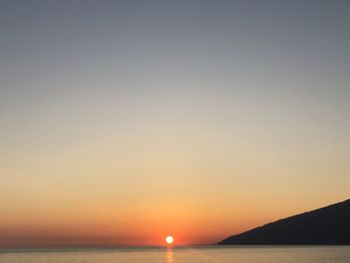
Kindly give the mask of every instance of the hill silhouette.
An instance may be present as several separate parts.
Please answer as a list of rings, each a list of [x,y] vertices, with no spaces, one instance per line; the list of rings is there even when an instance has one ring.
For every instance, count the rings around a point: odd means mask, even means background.
[[[286,218],[236,235],[231,236],[218,243],[220,245],[350,245],[350,198],[348,200],[325,207]]]

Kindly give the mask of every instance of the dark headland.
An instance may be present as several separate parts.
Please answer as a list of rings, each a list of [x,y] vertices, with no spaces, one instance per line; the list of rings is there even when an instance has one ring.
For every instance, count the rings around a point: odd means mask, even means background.
[[[345,201],[322,208],[283,219],[265,225],[236,235],[231,236],[218,243],[220,245],[350,245],[350,199]]]

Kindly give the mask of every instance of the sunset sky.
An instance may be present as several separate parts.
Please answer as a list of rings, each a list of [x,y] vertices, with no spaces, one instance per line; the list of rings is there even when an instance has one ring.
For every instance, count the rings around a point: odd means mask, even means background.
[[[242,1],[167,1],[101,0],[49,1],[1,0],[0,8],[0,246],[162,245],[166,235],[174,235],[176,244],[213,243],[228,236],[277,219],[350,198],[350,1]]]

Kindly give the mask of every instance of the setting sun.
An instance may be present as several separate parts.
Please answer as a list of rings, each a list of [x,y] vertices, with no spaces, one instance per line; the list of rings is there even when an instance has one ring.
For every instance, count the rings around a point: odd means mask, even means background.
[[[174,241],[174,240],[173,236],[167,236],[165,240],[168,245],[169,243],[169,245],[173,243]]]

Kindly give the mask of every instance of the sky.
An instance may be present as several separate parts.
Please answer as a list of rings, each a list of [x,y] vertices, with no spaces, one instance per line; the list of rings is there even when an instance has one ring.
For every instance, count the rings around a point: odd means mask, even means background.
[[[350,1],[257,1],[191,1],[78,0],[70,1],[0,0],[0,246],[80,246],[163,245],[165,235],[172,234],[177,244],[213,243],[226,237],[280,218],[348,199],[350,180],[350,85]]]

